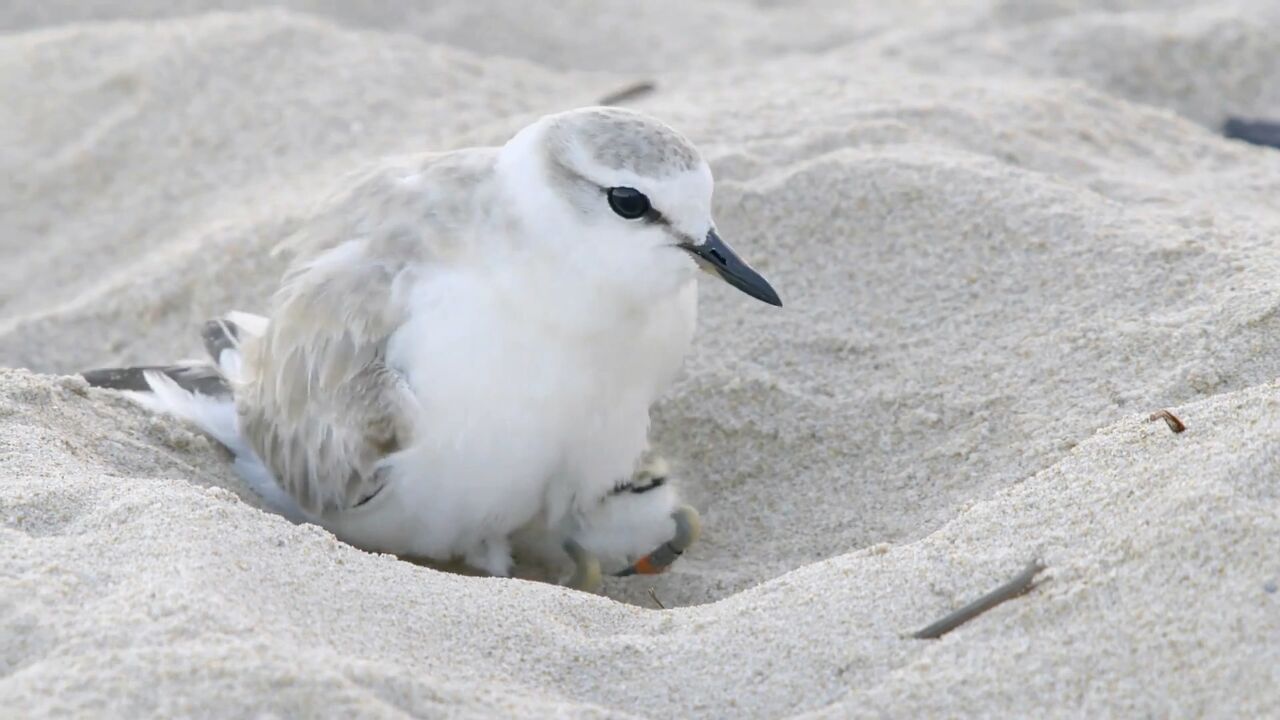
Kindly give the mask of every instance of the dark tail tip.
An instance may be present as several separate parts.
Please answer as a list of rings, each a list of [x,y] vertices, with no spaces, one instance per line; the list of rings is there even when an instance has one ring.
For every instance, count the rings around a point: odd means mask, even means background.
[[[163,371],[163,368],[155,367],[134,367],[132,368],[107,368],[87,371],[81,374],[90,386],[107,389],[131,391],[149,391],[150,387],[146,380],[145,375],[146,371]]]
[[[211,365],[177,365],[173,366],[145,366],[126,368],[111,368],[90,370],[81,374],[91,387],[125,391],[150,392],[152,389],[146,378],[148,372],[164,373],[184,390],[202,395],[212,397],[230,396],[232,392],[227,382]]]

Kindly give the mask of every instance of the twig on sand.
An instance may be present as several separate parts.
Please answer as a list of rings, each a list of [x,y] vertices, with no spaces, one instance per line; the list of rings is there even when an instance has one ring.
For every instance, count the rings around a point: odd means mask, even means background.
[[[653,81],[644,80],[631,84],[609,94],[600,99],[598,104],[602,106],[612,106],[621,104],[639,98],[652,92],[656,89],[656,85]]]
[[[648,587],[648,593],[651,598],[657,606],[661,609],[667,609],[665,605],[660,601],[656,594],[656,591],[654,587]]]
[[[1222,128],[1223,136],[1262,146],[1280,148],[1280,122],[1260,120],[1249,120],[1233,117],[1229,117]]]
[[[912,635],[915,639],[936,639],[1002,603],[1025,593],[1033,587],[1033,579],[1046,568],[1041,560],[1037,559],[1030,562],[1016,577],[987,594],[951,613]]]
[[[1163,419],[1173,433],[1181,433],[1187,429],[1183,421],[1167,409],[1162,409],[1152,413],[1149,417],[1149,421],[1154,421],[1159,419]]]

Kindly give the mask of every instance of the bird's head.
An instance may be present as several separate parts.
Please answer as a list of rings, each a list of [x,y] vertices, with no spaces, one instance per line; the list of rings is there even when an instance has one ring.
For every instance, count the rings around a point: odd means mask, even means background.
[[[520,132],[503,149],[499,167],[510,195],[531,222],[533,233],[589,273],[607,276],[638,288],[673,291],[685,285],[701,268],[746,293],[773,306],[782,302],[765,278],[755,271],[718,235],[711,213],[713,178],[709,167],[689,140],[665,124],[640,113],[618,108],[593,107],[547,116]]]

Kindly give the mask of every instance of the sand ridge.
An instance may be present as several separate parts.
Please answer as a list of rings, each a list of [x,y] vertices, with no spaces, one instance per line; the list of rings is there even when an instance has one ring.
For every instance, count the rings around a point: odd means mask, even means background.
[[[1221,4],[976,2],[948,12],[875,3],[657,3],[635,16],[565,4],[527,33],[511,18],[477,24],[475,12],[512,7],[496,0],[416,11],[395,2],[343,7],[298,1],[279,11],[244,3],[48,3],[0,10],[0,91],[24,100],[0,122],[0,365],[30,369],[0,372],[0,702],[29,716],[460,715],[670,716],[1261,715],[1280,713],[1280,594],[1276,358],[1280,154],[1220,139],[1213,130],[1226,114],[1280,115],[1280,89],[1267,79],[1280,55],[1280,17],[1263,1]],[[209,440],[57,373],[195,355],[199,322],[228,308],[259,309],[288,259],[269,250],[331,208],[343,177],[404,153],[500,141],[536,115],[589,102],[642,77],[659,87],[631,104],[671,122],[704,148],[717,176],[716,217],[723,234],[773,280],[788,305],[773,313],[715,285],[703,288],[697,348],[676,388],[654,411],[654,435],[707,524],[704,541],[657,581],[612,581],[601,598],[538,584],[450,576],[341,545],[326,533],[263,514]],[[1016,573],[1034,555],[1049,565],[1042,585],[936,642],[906,635]],[[1171,406],[1188,425],[1178,436],[1146,415]],[[670,608],[654,611],[648,587]]]

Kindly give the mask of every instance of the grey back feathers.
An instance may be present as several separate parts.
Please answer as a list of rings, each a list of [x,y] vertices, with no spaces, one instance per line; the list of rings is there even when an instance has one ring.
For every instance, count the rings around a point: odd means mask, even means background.
[[[444,153],[425,153],[392,159],[344,178],[340,187],[298,231],[277,248],[305,259],[354,240],[366,243],[371,254],[398,262],[427,261],[450,256],[468,241],[458,233],[458,228],[468,222],[475,211],[476,192],[463,192],[464,188],[483,189],[491,183],[497,148],[472,148]],[[301,268],[295,264],[294,273]]]

